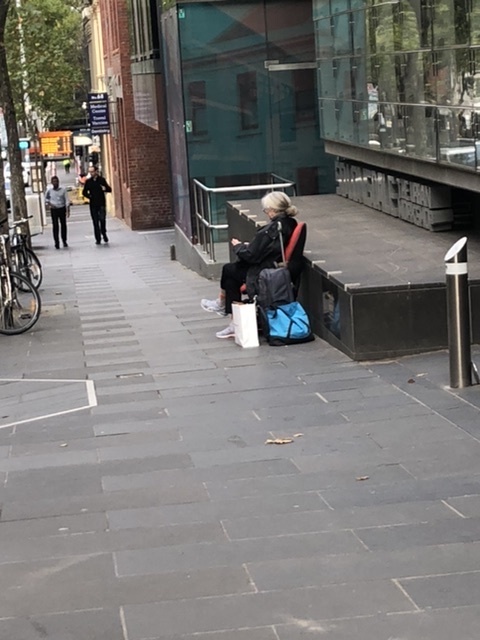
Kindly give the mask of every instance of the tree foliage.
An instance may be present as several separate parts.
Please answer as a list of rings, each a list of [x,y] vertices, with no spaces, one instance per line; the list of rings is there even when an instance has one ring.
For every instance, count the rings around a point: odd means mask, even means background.
[[[0,105],[3,110],[8,139],[8,153],[11,166],[11,193],[13,217],[17,219],[26,218],[27,210],[24,185],[16,114],[7,60],[5,44],[5,32],[10,0],[0,0]],[[0,183],[0,212],[5,212],[5,185],[3,179],[3,167],[0,162],[0,169],[2,173],[2,179]]]
[[[82,31],[81,0],[21,0],[20,3],[12,1],[7,23],[5,40],[10,74],[17,114],[32,131],[32,122],[29,105],[42,121],[44,128],[54,129],[56,123],[74,120],[82,116],[81,104],[85,97],[86,85],[82,46],[83,40]]]

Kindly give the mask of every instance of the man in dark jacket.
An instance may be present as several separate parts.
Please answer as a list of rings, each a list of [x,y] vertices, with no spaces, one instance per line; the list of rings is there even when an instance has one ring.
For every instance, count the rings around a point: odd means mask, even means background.
[[[238,261],[223,266],[220,284],[220,296],[215,300],[201,299],[201,307],[208,312],[214,312],[223,317],[232,313],[232,302],[241,301],[241,285],[246,282],[248,296],[252,299],[256,292],[256,287],[260,271],[265,268],[271,268],[282,261],[282,245],[286,246],[297,224],[293,217],[298,213],[296,207],[292,205],[289,197],[282,192],[271,192],[262,199],[263,210],[270,221],[267,225],[259,229],[250,243],[243,243],[236,239],[230,240]],[[234,326],[231,322],[227,328],[216,333],[217,338],[234,338]],[[282,243],[280,239],[280,233],[282,237]]]
[[[109,242],[106,230],[106,204],[105,193],[111,193],[112,190],[105,179],[99,175],[96,165],[89,168],[89,177],[86,181],[82,193],[83,197],[89,199],[90,212],[94,230],[95,239],[97,245],[101,244],[102,236],[105,243]]]

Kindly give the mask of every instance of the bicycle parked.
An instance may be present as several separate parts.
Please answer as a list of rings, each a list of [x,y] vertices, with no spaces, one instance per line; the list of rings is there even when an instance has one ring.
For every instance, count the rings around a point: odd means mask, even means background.
[[[25,278],[37,289],[40,287],[43,277],[42,266],[39,259],[32,249],[28,247],[27,241],[28,239],[24,225],[32,216],[27,216],[29,217],[18,220],[9,228],[11,232],[10,242],[11,258],[11,269]]]
[[[0,234],[0,333],[10,335],[20,334],[32,328],[39,319],[41,310],[41,303],[39,295],[35,287],[24,277],[11,269],[11,260],[8,234]],[[1,227],[8,220],[4,219],[0,223]]]

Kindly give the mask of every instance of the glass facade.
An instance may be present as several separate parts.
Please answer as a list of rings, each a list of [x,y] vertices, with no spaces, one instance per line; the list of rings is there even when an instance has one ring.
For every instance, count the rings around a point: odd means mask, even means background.
[[[163,10],[161,22],[169,130],[174,178],[174,201],[184,202],[190,182],[194,177],[208,187],[225,187],[260,184],[270,180],[272,174],[296,183],[299,195],[335,192],[333,159],[326,154],[320,137],[314,31],[312,16],[312,0],[295,0],[294,11],[291,0],[237,0],[216,2],[186,2]],[[185,214],[178,211],[176,218],[186,233],[191,231]]]
[[[480,0],[313,0],[322,135],[326,139],[443,164],[453,164],[471,171],[480,170]]]

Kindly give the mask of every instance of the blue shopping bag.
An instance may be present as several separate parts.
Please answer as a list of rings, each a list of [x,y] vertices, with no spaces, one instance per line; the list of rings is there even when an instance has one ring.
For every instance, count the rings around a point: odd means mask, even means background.
[[[265,310],[265,324],[267,329],[266,336],[271,346],[278,346],[308,342],[314,340],[314,336],[311,330],[309,319],[303,307],[297,300],[274,308]]]

